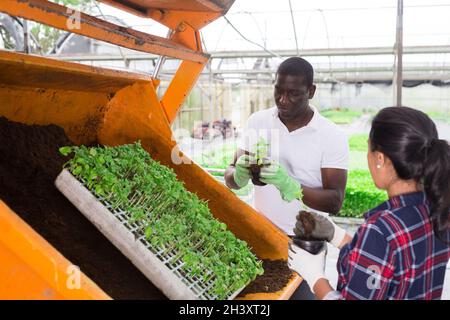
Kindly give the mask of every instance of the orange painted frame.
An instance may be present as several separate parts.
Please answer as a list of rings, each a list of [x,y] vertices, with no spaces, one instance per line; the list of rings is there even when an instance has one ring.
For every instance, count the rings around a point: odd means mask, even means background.
[[[79,273],[79,280],[72,281],[71,277],[76,272],[72,264],[23,221],[0,200],[0,273],[3,277],[0,283],[0,299],[51,299],[58,300],[62,299],[77,300],[107,300],[112,299],[84,274]]]
[[[199,62],[208,62],[209,56],[200,51],[194,51],[181,44],[168,39],[126,28],[68,8],[64,6],[44,0],[27,0],[26,2],[19,0],[2,0],[0,3],[0,11],[11,15],[46,24],[53,27],[131,49],[151,53],[162,55],[184,60],[189,60]],[[74,24],[72,20],[79,17],[79,21]]]
[[[180,24],[186,24],[197,30],[198,30],[220,17],[225,15],[234,2],[234,0],[174,0],[168,1],[128,0],[125,2],[122,0],[98,0],[116,7],[122,10],[127,11],[137,16],[151,18],[173,30],[177,29]]]
[[[183,61],[162,98],[161,103],[169,123],[173,123],[178,111],[196,82],[209,58],[202,50],[199,31],[183,21],[183,15],[178,14],[161,16],[161,22],[175,28],[171,39],[167,39],[124,28],[80,12],[80,28],[76,29],[69,28],[67,22],[74,12],[63,6],[44,0],[30,0],[26,2],[18,0],[1,0],[0,5],[0,11],[12,15],[21,17],[43,23],[64,30],[132,49],[182,59]],[[202,15],[211,15],[207,12],[195,14],[195,19],[199,19],[199,26],[206,21]],[[208,16],[208,21],[219,17],[220,13],[214,12],[212,16]]]

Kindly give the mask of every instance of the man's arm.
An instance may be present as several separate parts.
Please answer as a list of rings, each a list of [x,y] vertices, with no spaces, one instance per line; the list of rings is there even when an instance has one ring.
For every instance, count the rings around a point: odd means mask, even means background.
[[[341,209],[344,198],[347,179],[347,170],[342,169],[322,168],[321,171],[323,188],[313,188],[302,186],[303,194],[302,200],[308,207],[333,214],[337,214]]]
[[[236,183],[234,180],[235,165],[238,158],[243,155],[245,154],[249,154],[250,153],[246,151],[238,148],[234,155],[233,163],[229,165],[225,172],[224,176],[226,185],[231,189],[240,189],[240,188]]]

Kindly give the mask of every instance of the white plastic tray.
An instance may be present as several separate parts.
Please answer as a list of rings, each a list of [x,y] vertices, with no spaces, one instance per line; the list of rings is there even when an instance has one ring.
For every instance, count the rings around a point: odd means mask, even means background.
[[[218,299],[210,291],[215,282],[202,283],[201,279],[189,276],[181,270],[183,261],[173,261],[176,253],[168,253],[162,248],[154,248],[144,237],[133,233],[139,226],[129,223],[128,219],[123,211],[110,211],[106,202],[99,199],[93,194],[67,170],[63,170],[55,181],[55,185],[81,213],[95,225],[108,239],[112,243],[155,285],[170,299],[183,300],[201,300]],[[228,296],[227,299],[234,299],[243,288]]]

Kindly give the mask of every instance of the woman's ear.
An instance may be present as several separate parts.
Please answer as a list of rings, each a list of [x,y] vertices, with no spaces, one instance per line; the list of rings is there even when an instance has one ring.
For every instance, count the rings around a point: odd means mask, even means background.
[[[377,169],[379,169],[385,166],[386,162],[386,158],[384,154],[382,152],[376,151],[376,165]]]

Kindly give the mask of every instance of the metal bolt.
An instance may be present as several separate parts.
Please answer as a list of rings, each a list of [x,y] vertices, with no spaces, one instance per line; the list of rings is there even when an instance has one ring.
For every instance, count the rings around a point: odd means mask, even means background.
[[[177,32],[181,32],[185,31],[187,27],[185,23],[186,22],[181,22],[177,27]]]

